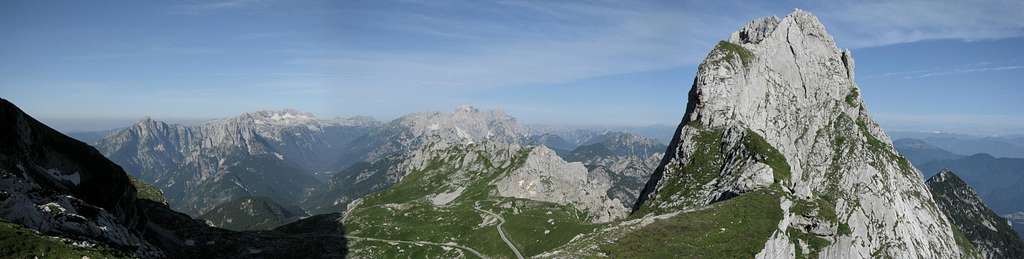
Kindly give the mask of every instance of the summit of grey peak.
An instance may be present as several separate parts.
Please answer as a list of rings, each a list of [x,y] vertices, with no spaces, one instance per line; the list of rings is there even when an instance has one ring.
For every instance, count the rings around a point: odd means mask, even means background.
[[[852,77],[852,58],[849,52],[839,49],[818,18],[798,8],[777,22],[772,17],[756,19],[716,46],[699,67],[690,92],[685,114],[665,155],[634,205],[634,215],[648,215],[698,208],[756,190],[777,188],[785,194],[784,200],[835,213],[824,214],[792,213],[785,215],[778,234],[765,244],[790,245],[794,238],[786,237],[788,229],[797,229],[811,235],[828,236],[833,240],[816,251],[800,250],[800,245],[784,248],[766,246],[763,257],[792,258],[797,256],[851,258],[875,256],[906,257],[960,257],[970,250],[957,243],[949,222],[935,204],[918,173],[892,146],[891,140],[871,117]]]
[[[954,172],[948,168],[942,168],[938,173],[931,177],[926,179],[925,182],[930,185],[936,183],[940,183],[951,184],[960,186],[964,186],[966,188],[971,188],[968,184]]]
[[[730,37],[729,42],[738,44],[751,43],[755,44],[759,43],[773,32],[778,25],[780,21],[777,16],[769,16],[755,19],[749,22],[739,30],[733,33]]]
[[[276,110],[259,110],[261,111],[243,113],[240,117],[259,118],[275,118],[279,119],[284,118],[306,118],[311,119],[316,117],[312,113],[304,112],[295,109],[287,108],[286,109]]]
[[[147,116],[142,119],[134,123],[130,128],[140,129],[145,130],[150,130],[166,128],[170,126],[169,124],[163,121],[153,119]]]
[[[479,109],[471,105],[460,105],[455,109],[455,113],[479,113],[480,111]]]
[[[818,38],[834,45],[834,41],[824,26],[816,16],[809,12],[796,8],[793,12],[787,15],[781,20],[775,16],[769,16],[757,18],[752,20],[730,35],[728,42],[736,44],[759,44],[766,39],[773,35],[777,29],[782,29],[786,40],[791,41],[791,37],[804,37],[808,36]],[[793,25],[798,29],[799,34],[791,34]]]
[[[375,118],[368,116],[364,116],[358,115],[360,116],[342,117],[337,117],[330,120],[330,121],[341,125],[350,126],[362,126],[366,127],[373,126],[378,126],[382,123]]]

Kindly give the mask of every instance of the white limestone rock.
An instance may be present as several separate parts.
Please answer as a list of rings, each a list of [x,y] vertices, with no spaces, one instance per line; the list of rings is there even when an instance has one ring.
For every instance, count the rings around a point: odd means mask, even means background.
[[[593,222],[606,222],[626,216],[628,210],[616,199],[609,199],[606,192],[610,187],[609,178],[599,175],[590,175],[581,162],[567,163],[550,149],[542,145],[532,148],[524,164],[511,172],[506,176],[495,181],[495,185],[499,196],[511,197],[573,205],[590,213]]]
[[[854,62],[849,51],[840,50],[817,18],[808,12],[797,10],[780,20],[773,17],[758,19],[748,24],[714,49],[699,67],[676,143],[672,143],[665,162],[642,193],[640,206],[652,206],[663,209],[682,209],[698,207],[726,198],[723,193],[741,192],[764,187],[769,175],[763,166],[748,160],[728,161],[744,148],[735,134],[748,130],[759,135],[783,156],[790,169],[786,179],[774,179],[788,194],[799,200],[830,200],[837,218],[831,219],[820,216],[789,215],[791,228],[812,226],[809,231],[823,236],[832,243],[818,252],[819,256],[831,258],[864,258],[876,256],[898,258],[956,258],[967,256],[956,243],[950,222],[938,209],[915,169],[893,149],[890,139],[869,116],[853,79]],[[725,132],[713,144],[722,146],[721,156],[727,159],[717,178],[709,182],[694,195],[684,196],[658,193],[668,185],[687,181],[685,168],[698,151],[699,136],[711,129]],[[761,256],[767,258],[789,257],[778,238],[785,234],[781,227],[769,242]]]

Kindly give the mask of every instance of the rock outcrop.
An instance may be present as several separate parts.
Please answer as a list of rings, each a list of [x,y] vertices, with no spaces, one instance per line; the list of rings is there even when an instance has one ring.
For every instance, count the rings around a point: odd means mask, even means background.
[[[987,207],[976,192],[953,172],[948,170],[941,170],[939,173],[927,179],[926,183],[941,209],[955,226],[972,242],[985,258],[1024,258],[1024,243],[1014,230],[1009,222]]]
[[[59,133],[24,113],[10,102],[0,99],[0,219],[37,231],[45,235],[71,237],[88,245],[102,244],[145,257],[161,257],[166,255],[159,248],[146,242],[139,230],[146,224],[142,211],[136,207],[136,190],[117,164],[105,159],[92,147]]]
[[[757,190],[780,190],[779,203],[786,212],[776,231],[770,237],[757,258],[791,258],[797,256],[822,256],[830,258],[858,258],[881,257],[906,258],[954,258],[970,256],[956,240],[954,228],[937,206],[916,170],[893,148],[890,140],[869,115],[854,81],[854,62],[850,51],[837,48],[835,42],[815,16],[802,10],[797,10],[782,19],[771,17],[754,20],[715,47],[700,66],[690,92],[684,117],[663,161],[643,191],[634,211],[635,216],[697,209]]]
[[[611,186],[611,181],[607,175],[589,173],[582,163],[577,162],[569,163],[564,161],[551,150],[544,146],[538,146],[531,149],[522,165],[495,181],[496,191],[499,196],[520,198],[569,205],[588,212],[594,222],[606,222],[624,217],[629,212],[618,199],[611,199],[606,195]]]

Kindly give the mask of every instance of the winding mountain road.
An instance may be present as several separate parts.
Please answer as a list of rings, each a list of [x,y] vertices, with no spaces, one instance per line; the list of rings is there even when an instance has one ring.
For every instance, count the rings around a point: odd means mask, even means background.
[[[440,243],[425,241],[417,241],[397,240],[393,240],[373,238],[362,237],[356,236],[346,235],[346,238],[350,239],[359,240],[365,240],[383,242],[405,243],[409,244],[432,245],[437,246],[450,247],[460,249],[472,253],[480,258],[488,259],[489,258],[472,248],[460,245],[453,243]]]
[[[481,209],[475,206],[474,209],[491,215],[496,217],[500,222],[496,227],[500,237],[514,253],[518,259],[524,259],[520,252],[512,243],[507,237],[502,228],[502,226],[505,222],[505,219],[499,215],[490,211]]]

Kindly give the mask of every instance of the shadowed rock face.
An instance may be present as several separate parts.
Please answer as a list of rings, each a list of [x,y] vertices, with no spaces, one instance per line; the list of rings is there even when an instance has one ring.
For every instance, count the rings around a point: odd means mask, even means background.
[[[136,191],[119,166],[105,159],[92,147],[59,133],[27,115],[7,100],[0,100],[0,189],[4,194],[0,204],[0,215],[4,220],[36,230],[46,235],[73,236],[77,239],[106,244],[144,256],[163,256],[162,252],[154,246],[145,243],[138,231],[144,224],[142,213],[135,207]]]
[[[1007,220],[999,216],[985,205],[976,192],[953,172],[948,170],[943,170],[929,178],[926,183],[941,209],[943,210],[950,220],[981,252],[985,258],[1024,258],[1024,244]]]
[[[279,258],[289,256],[316,258],[344,258],[347,251],[343,228],[337,214],[318,216],[283,226],[281,231],[249,232],[236,232],[210,227],[185,215],[171,210],[165,204],[137,198],[136,190],[123,170],[90,146],[59,133],[27,115],[7,100],[0,99],[0,219],[36,231],[42,235],[61,237],[72,242],[97,244],[127,255],[146,258],[242,258]],[[4,251],[33,254],[43,250],[32,249],[32,244],[20,244],[31,251]]]
[[[781,19],[771,17],[754,20],[715,47],[700,66],[689,94],[688,108],[665,157],[642,193],[633,213],[637,216],[698,208],[758,189],[779,188],[785,192],[779,200],[785,210],[792,206],[796,211],[787,213],[759,257],[790,258],[799,253],[837,258],[894,257],[956,258],[963,255],[962,247],[955,241],[953,227],[938,208],[917,172],[892,146],[890,139],[869,116],[854,80],[854,62],[850,51],[839,49],[818,19],[808,12],[798,10]],[[825,239],[823,246],[803,247],[808,243],[792,230]]]

